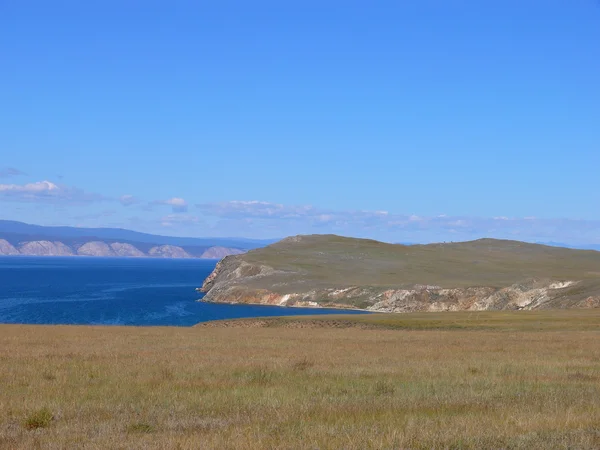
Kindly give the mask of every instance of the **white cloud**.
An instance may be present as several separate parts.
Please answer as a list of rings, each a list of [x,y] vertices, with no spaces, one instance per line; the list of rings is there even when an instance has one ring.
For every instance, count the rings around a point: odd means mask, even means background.
[[[85,204],[93,202],[107,199],[98,194],[87,193],[80,189],[63,185],[58,185],[49,181],[41,181],[22,185],[16,184],[0,184],[0,199],[7,201],[61,203]]]
[[[330,222],[334,220],[335,218],[335,216],[331,214],[322,214],[318,216],[317,215],[317,219],[322,222]]]
[[[58,191],[59,187],[55,184],[51,182],[47,181],[42,181],[23,185],[9,184],[0,184],[0,192],[6,192],[29,193],[36,193],[54,191]]]
[[[128,194],[124,195],[122,195],[119,199],[120,203],[124,206],[130,206],[134,204],[139,203],[139,201],[135,196]]]
[[[304,217],[311,214],[315,214],[314,208],[310,206],[286,206],[279,204],[262,201],[253,200],[251,201],[230,201],[226,202],[202,204],[196,205],[200,210],[209,215],[220,217],[234,218],[243,217],[274,218],[283,218]]]
[[[320,209],[310,205],[285,205],[263,201],[237,201],[201,204],[196,205],[204,215],[218,217],[224,219],[238,219],[251,218],[267,220],[310,221],[317,223],[329,222],[338,224],[346,221],[379,222],[386,222],[391,216],[388,211],[337,211],[325,209]],[[412,220],[418,220],[415,215]]]
[[[204,204],[196,205],[205,217],[217,217],[225,227],[234,223],[241,228],[238,234],[244,234],[244,223],[251,219],[254,229],[273,230],[280,230],[280,235],[319,232],[329,232],[357,236],[378,238],[390,241],[417,242],[476,239],[482,237],[513,238],[517,236],[521,239],[533,241],[559,241],[569,243],[600,243],[600,221],[592,221],[557,219],[537,219],[533,217],[511,218],[500,216],[486,218],[482,217],[451,216],[444,214],[433,216],[422,216],[376,211],[350,211],[321,209],[313,206],[303,206],[285,205],[256,200],[246,201],[237,201]]]
[[[463,227],[468,225],[468,223],[464,220],[459,219],[454,221],[448,222],[448,226],[449,225],[453,227]]]
[[[166,205],[171,206],[173,213],[182,213],[188,211],[188,203],[182,198],[174,197],[167,200],[160,200],[152,202],[152,204],[161,205]]]
[[[187,202],[184,199],[175,197],[165,201],[165,204],[168,204],[174,206],[182,207],[187,206]]]
[[[171,214],[161,218],[160,221],[161,226],[165,227],[184,226],[198,225],[202,225],[205,223],[199,217],[191,215],[181,214]]]

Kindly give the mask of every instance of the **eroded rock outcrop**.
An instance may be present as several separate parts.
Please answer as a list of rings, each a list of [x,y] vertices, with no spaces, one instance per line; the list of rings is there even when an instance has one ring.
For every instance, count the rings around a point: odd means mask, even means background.
[[[333,288],[283,294],[263,289],[250,288],[238,285],[220,285],[207,289],[206,285],[200,290],[208,293],[202,301],[232,303],[242,303],[287,306],[300,306],[342,308],[357,308],[380,312],[452,311],[511,310],[529,310],[533,309],[559,307],[562,295],[567,294],[566,287],[575,285],[568,281],[563,288],[554,288],[552,282],[531,280],[529,283],[513,285],[502,289],[487,287],[444,289],[392,289],[382,290],[377,288],[356,286],[342,289]],[[600,296],[590,296],[584,300],[572,303],[573,307],[600,307]]]
[[[74,254],[73,250],[62,242],[54,241],[41,240],[39,241],[32,241],[24,243],[18,248],[21,255],[42,256],[73,256]]]
[[[149,250],[148,255],[153,257],[174,258],[192,258],[192,256],[182,248],[178,246],[166,245],[162,245],[153,247]]]
[[[146,255],[140,250],[136,247],[131,244],[125,243],[113,243],[109,245],[116,256],[125,257],[145,257]]]
[[[229,255],[237,255],[245,252],[241,249],[217,246],[211,247],[207,249],[194,247],[188,248],[170,245],[156,245],[145,252],[149,244],[141,243],[114,242],[98,240],[91,240],[82,244],[80,240],[68,241],[68,245],[61,241],[50,240],[21,241],[17,247],[6,239],[0,238],[0,255],[5,256],[25,255],[36,256],[82,256],[105,257],[149,257],[172,258],[203,258],[220,259]]]
[[[110,246],[104,242],[100,241],[92,241],[84,244],[77,249],[77,254],[81,256],[96,256],[107,257],[116,256],[116,254]]]
[[[18,250],[11,244],[7,241],[3,239],[0,239],[0,255],[7,256],[17,255],[20,254]]]

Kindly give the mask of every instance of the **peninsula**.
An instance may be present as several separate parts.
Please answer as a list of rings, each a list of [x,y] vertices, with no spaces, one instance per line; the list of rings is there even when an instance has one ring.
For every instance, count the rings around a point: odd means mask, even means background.
[[[413,245],[388,244],[372,240],[349,238],[332,235],[293,236],[266,247],[252,250],[244,254],[225,257],[198,290],[207,294],[201,301],[232,303],[268,304],[286,306],[314,306],[363,309],[380,312],[516,310],[559,308],[600,308],[600,251],[577,250],[506,240],[484,239],[468,242]]]

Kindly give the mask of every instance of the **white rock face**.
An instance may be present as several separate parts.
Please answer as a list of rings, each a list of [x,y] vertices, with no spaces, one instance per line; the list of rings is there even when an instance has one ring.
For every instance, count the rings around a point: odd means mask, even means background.
[[[7,241],[3,239],[0,239],[0,255],[18,255],[19,251],[11,244]]]
[[[563,282],[560,282],[554,283],[549,286],[549,289],[563,289],[571,286],[575,284],[575,282],[571,281],[567,281]]]
[[[33,241],[27,242],[20,246],[20,253],[24,255],[41,256],[72,256],[74,253],[71,248],[67,246],[63,243],[58,241],[51,242],[51,241],[42,240],[40,241]]]
[[[162,245],[160,246],[156,246],[151,248],[148,253],[149,256],[157,257],[170,258],[189,258],[193,257],[182,248],[177,246],[167,245]]]
[[[92,241],[84,244],[77,250],[77,254],[83,256],[117,256],[110,246],[104,242],[98,241]]]
[[[131,257],[142,257],[147,256],[143,252],[131,244],[125,243],[113,243],[109,245],[116,256]]]
[[[225,257],[225,256],[236,255],[244,253],[242,250],[234,248],[230,248],[218,246],[214,246],[206,250],[201,256],[201,258],[212,259],[221,259]]]

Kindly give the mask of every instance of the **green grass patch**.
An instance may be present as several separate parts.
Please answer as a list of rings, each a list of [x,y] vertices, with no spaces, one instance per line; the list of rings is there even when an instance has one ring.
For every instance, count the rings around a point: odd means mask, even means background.
[[[127,431],[130,433],[151,433],[155,431],[155,429],[151,424],[144,422],[137,422],[131,424],[127,427]]]
[[[45,428],[49,427],[54,417],[53,413],[47,408],[41,408],[41,409],[34,411],[27,416],[24,421],[23,425],[25,429],[32,430],[40,428]]]

